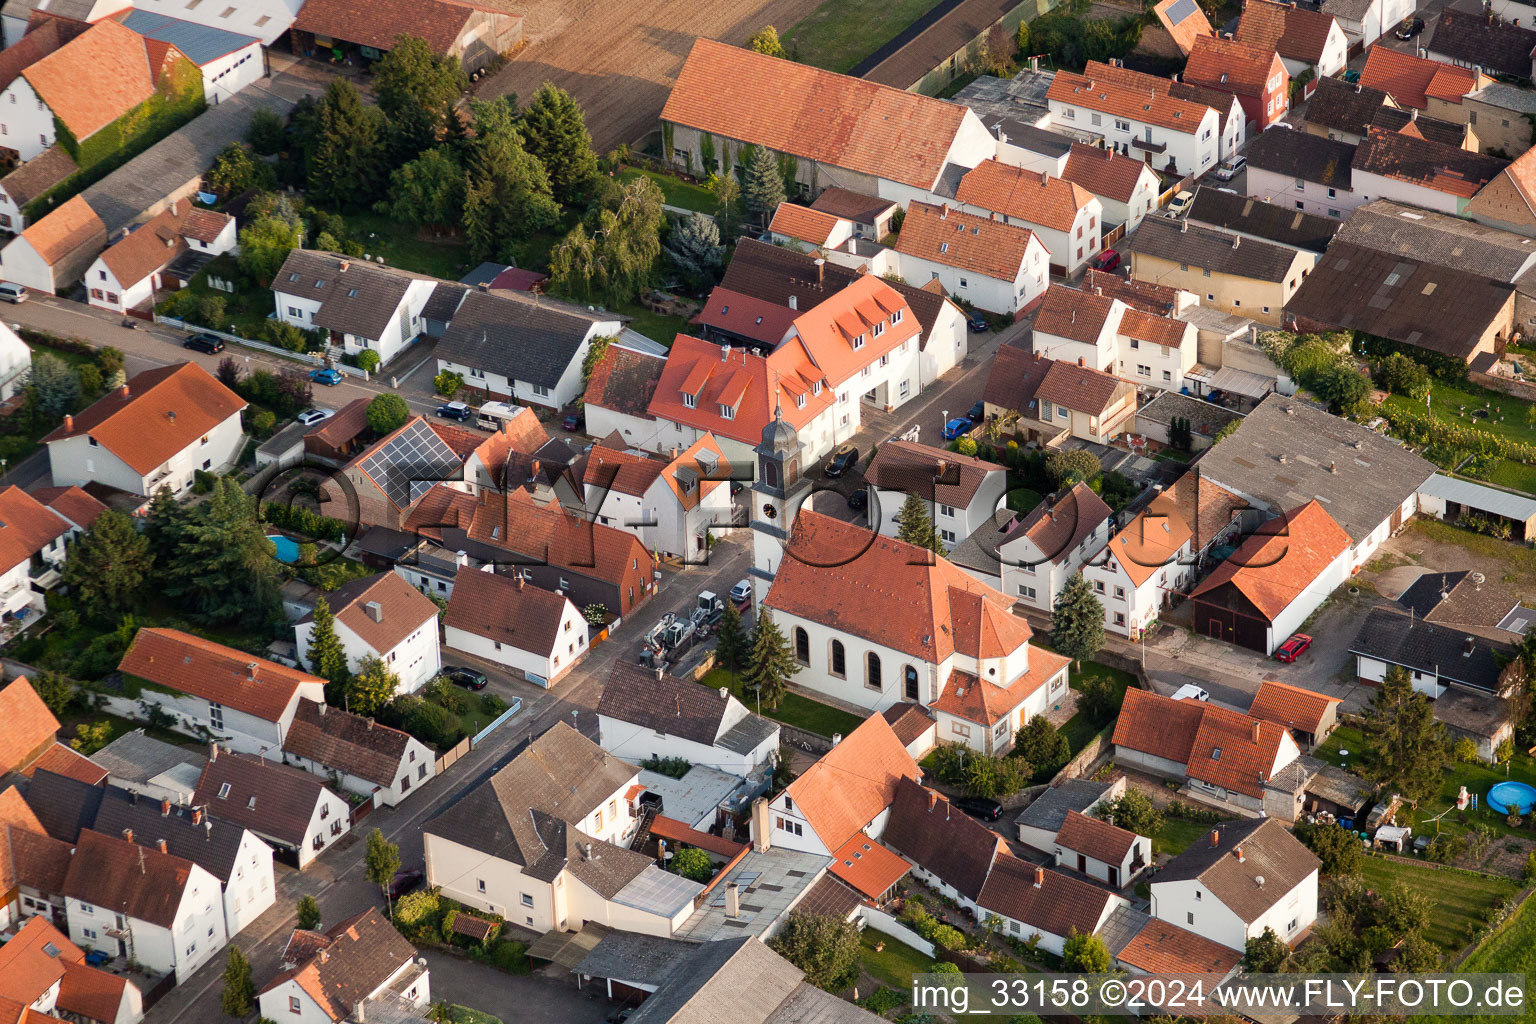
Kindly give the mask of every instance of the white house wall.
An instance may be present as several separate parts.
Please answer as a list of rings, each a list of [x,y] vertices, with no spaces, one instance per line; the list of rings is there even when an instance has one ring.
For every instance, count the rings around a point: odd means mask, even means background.
[[[0,146],[18,151],[20,163],[27,163],[56,142],[56,124],[54,115],[23,76],[18,74],[0,95]]]
[[[999,314],[1014,315],[1034,302],[1045,290],[1048,284],[1049,266],[1053,256],[1036,234],[1027,246],[1027,254],[1012,281],[994,278],[911,254],[899,253],[902,279],[909,285],[920,288],[936,278],[948,294],[958,296],[987,311]]]
[[[223,902],[226,935],[235,936],[256,920],[276,901],[272,849],[252,832],[245,830],[237,852],[231,877],[224,885]]]
[[[1246,922],[1212,894],[1199,879],[1152,883],[1151,910],[1154,917],[1195,932],[1232,949],[1243,950],[1248,939],[1261,936],[1266,928],[1273,929],[1280,938],[1292,944],[1315,922],[1318,891],[1318,872],[1314,870],[1286,894],[1277,893],[1275,903],[1254,921]]]
[[[1362,190],[1334,188],[1302,179],[1298,187],[1298,179],[1255,167],[1250,164],[1245,175],[1247,195],[1278,206],[1336,219],[1347,217],[1355,209],[1367,201]],[[1288,129],[1275,128],[1280,131]]]
[[[28,239],[22,236],[17,236],[7,243],[0,252],[0,278],[9,283],[22,285],[30,290],[48,294],[55,293],[55,281],[52,267],[37,252]],[[69,282],[58,282],[62,286]]]
[[[249,45],[201,66],[205,99],[210,106],[233,96],[247,86],[259,81],[264,75],[265,67],[260,42],[253,42]]]

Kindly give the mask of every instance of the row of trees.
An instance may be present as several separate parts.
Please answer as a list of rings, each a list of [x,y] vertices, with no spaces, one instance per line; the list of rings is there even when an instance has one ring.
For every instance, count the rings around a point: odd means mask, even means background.
[[[744,689],[751,690],[760,703],[776,708],[786,692],[786,682],[799,672],[801,666],[795,658],[792,646],[766,610],[760,610],[750,633],[743,629],[740,615],[734,605],[727,601],[718,630],[716,648],[716,664],[730,672],[734,679],[739,672]]]

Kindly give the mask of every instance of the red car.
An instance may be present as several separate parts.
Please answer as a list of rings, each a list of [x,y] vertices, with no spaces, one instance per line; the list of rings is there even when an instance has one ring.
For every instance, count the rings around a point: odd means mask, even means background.
[[[1279,661],[1285,663],[1292,663],[1312,645],[1313,638],[1308,635],[1299,633],[1291,636],[1275,651],[1274,657]]]
[[[1113,271],[1119,267],[1122,261],[1121,253],[1114,249],[1107,249],[1093,259],[1090,264],[1094,269],[1107,272]]]

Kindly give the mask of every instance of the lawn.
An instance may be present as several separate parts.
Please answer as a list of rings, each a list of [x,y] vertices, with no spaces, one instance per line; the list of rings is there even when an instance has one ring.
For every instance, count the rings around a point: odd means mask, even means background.
[[[1479,561],[1499,565],[1506,572],[1504,582],[1518,582],[1508,573],[1515,572],[1536,585],[1536,551],[1526,545],[1498,539],[1438,520],[1416,517],[1410,525],[1411,529],[1438,543],[1453,544],[1464,548]]]
[[[1526,443],[1536,443],[1536,420],[1528,419],[1531,403],[1518,398],[1474,386],[1459,388],[1436,381],[1431,381],[1430,410],[1436,417],[1448,423],[1480,429]],[[1387,398],[1387,403],[1420,413],[1424,412],[1424,403],[1393,394]],[[1485,402],[1489,416],[1474,418],[1471,412],[1485,408]]]
[[[204,751],[204,744],[197,739],[182,733],[100,711],[79,709],[78,705],[72,705],[60,719],[61,727],[58,735],[61,741],[67,743],[77,735],[76,726],[83,724],[93,724],[105,721],[110,724],[111,730],[105,742],[110,742],[137,729],[143,729],[147,736],[171,744],[190,748],[195,751]]]
[[[1498,461],[1489,476],[1489,481],[1494,484],[1522,491],[1529,494],[1536,494],[1536,467],[1506,459]]]
[[[760,709],[763,716],[827,737],[850,734],[862,721],[858,716],[793,692],[786,692],[776,709],[765,706]],[[740,682],[732,682],[730,674],[723,669],[714,669],[699,682],[712,688],[727,687],[751,709],[758,710],[756,699],[749,695],[743,696]]]
[[[1409,824],[1418,832],[1436,833],[1436,824],[1420,825],[1450,809],[1437,824],[1440,832],[1463,833],[1473,824],[1487,824],[1501,834],[1530,838],[1531,832],[1528,827],[1510,827],[1504,816],[1487,808],[1484,802],[1487,792],[1495,783],[1509,779],[1536,785],[1536,759],[1518,749],[1509,763],[1507,776],[1503,766],[1457,763],[1452,765],[1438,794],[1421,802],[1417,809],[1409,807],[1399,812],[1399,824]],[[1339,726],[1313,755],[1326,762],[1358,769],[1368,745],[1360,729]],[[1457,811],[1453,809],[1461,785],[1479,800],[1479,807],[1475,810]],[[1349,751],[1347,758],[1338,755],[1341,748]]]
[[[614,311],[633,320],[628,326],[653,341],[670,348],[678,333],[691,334],[695,330],[685,318],[653,312],[636,301],[630,301]]]
[[[928,973],[933,960],[916,949],[872,929],[865,929],[861,935],[862,959],[865,970],[878,981],[904,993],[912,992],[912,975]],[[874,949],[876,942],[884,942],[884,949],[878,952]]]
[[[440,239],[421,237],[417,228],[394,221],[387,217],[373,212],[356,212],[345,216],[349,233],[371,257],[383,256],[390,266],[455,281],[475,265],[461,236],[445,236]]]
[[[712,193],[702,186],[688,183],[674,176],[637,168],[628,168],[618,173],[620,182],[628,183],[642,176],[652,179],[662,191],[666,205],[712,215],[719,206]]]
[[[1487,909],[1515,893],[1520,886],[1513,879],[1495,878],[1456,869],[1439,869],[1372,856],[1366,858],[1363,875],[1368,887],[1379,891],[1394,883],[1399,883],[1429,898],[1435,909],[1424,936],[1449,953],[1460,952],[1483,923]]]
[[[1163,827],[1152,834],[1157,852],[1175,855],[1181,853],[1211,830],[1211,824],[1190,821],[1174,818],[1165,814]]]
[[[935,0],[827,0],[818,9],[791,28],[781,39],[785,49],[795,61],[840,73],[847,73],[936,5]]]
[[[1531,995],[1529,980],[1536,971],[1536,900],[1528,899],[1510,918],[1504,927],[1470,956],[1459,968],[1459,973],[1511,973],[1524,975],[1527,979],[1527,996]],[[1426,1024],[1433,1021],[1449,1024],[1511,1024],[1515,1021],[1536,1021],[1536,1003],[1527,997],[1525,1013],[1518,1016],[1457,1016],[1412,1018],[1415,1024]]]
[[[1069,669],[1069,687],[1080,691],[1082,678],[1090,676],[1107,676],[1115,683],[1117,693],[1116,706],[1122,701],[1127,687],[1133,684],[1134,680],[1130,673],[1096,662],[1084,662],[1081,668]],[[1075,714],[1059,730],[1067,737],[1070,749],[1076,755],[1103,726],[1096,726],[1080,712]]]
[[[1043,501],[1043,496],[1038,492],[1030,488],[1021,486],[1009,490],[1006,496],[1006,505],[1009,510],[1022,514],[1030,512]]]

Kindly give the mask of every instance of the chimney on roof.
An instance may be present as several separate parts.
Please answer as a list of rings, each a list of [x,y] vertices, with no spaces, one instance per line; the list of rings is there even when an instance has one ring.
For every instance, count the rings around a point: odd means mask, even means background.
[[[1043,353],[1039,351],[1036,351],[1033,353],[1035,361],[1039,361],[1043,359]]]
[[[1245,855],[1241,846],[1237,846],[1234,851],[1236,858],[1240,864],[1246,861]]]
[[[210,746],[209,761],[212,762],[217,760],[218,752],[218,747],[217,743],[211,743]]]
[[[131,843],[133,840],[133,830],[130,828],[124,828],[122,831],[122,837],[124,841]]]
[[[1232,239],[1231,247],[1235,250],[1240,247],[1241,235],[1234,235]]]
[[[1042,187],[1048,186],[1049,178],[1048,172],[1042,170],[1040,175],[1041,179],[1040,183]]]
[[[832,739],[832,744],[834,747],[840,744],[843,738],[842,733],[835,733]]]
[[[1219,846],[1220,838],[1220,831],[1216,829],[1213,829],[1210,834],[1210,844],[1213,849]]]
[[[755,853],[766,853],[771,846],[771,837],[769,825],[769,800],[765,797],[759,797],[751,804],[751,829],[752,847]]]
[[[157,839],[157,850],[163,854],[168,853],[167,843],[164,838]]]
[[[798,311],[798,299],[796,295],[791,294],[788,298],[788,308],[793,311]]]
[[[1078,360],[1078,365],[1081,367],[1085,367],[1085,357],[1080,356]]]
[[[1252,724],[1252,734],[1253,742],[1256,744],[1260,742],[1261,730],[1261,723],[1256,720]]]
[[[318,958],[320,963],[327,963],[329,957],[328,950],[321,948],[318,953]]]
[[[490,288],[490,283],[483,281],[479,282],[477,286],[479,290],[488,292]]]
[[[367,730],[371,731],[375,724],[374,718],[370,716],[366,719],[367,725]]]
[[[1179,228],[1181,234],[1183,233],[1187,233],[1188,224],[1187,220],[1181,220]]]
[[[193,808],[192,815],[192,823],[199,826],[202,822],[202,817],[203,813],[201,808]]]
[[[120,396],[125,399],[129,398],[131,394],[129,384],[124,383],[119,390]]]
[[[935,809],[938,797],[938,795],[934,790],[929,790],[928,795],[929,811],[931,812]]]
[[[318,712],[317,712],[320,716],[324,716],[326,712],[327,705],[323,702],[318,702]]]
[[[161,813],[162,817],[168,817],[171,809],[171,803],[169,799],[162,799],[161,804]]]
[[[1094,288],[1094,295],[1102,297],[1102,287],[1096,285]]]
[[[365,603],[364,608],[365,613],[373,622],[382,622],[382,605],[376,601],[370,601]]]
[[[729,688],[724,686],[719,688],[719,695],[721,700],[728,700],[730,695]]]
[[[1418,116],[1419,112],[1417,108],[1410,108],[1410,121],[1416,121]]]
[[[515,578],[519,590],[523,589],[525,581],[521,573],[518,573]]]
[[[1331,461],[1329,466],[1329,470],[1330,474],[1337,474],[1337,467],[1336,462]]]
[[[1033,887],[1038,889],[1043,887],[1045,876],[1045,869],[1041,866],[1035,866]]]
[[[737,882],[731,881],[726,884],[725,897],[725,908],[728,919],[737,919],[740,915],[739,887]]]
[[[819,285],[824,283],[825,259],[821,258],[817,258],[814,262],[817,273],[817,281]]]
[[[940,220],[946,220],[949,210],[947,204],[941,204],[940,211]]]
[[[73,416],[69,414],[66,414],[63,419],[63,427],[66,432],[71,432],[73,429]]]
[[[339,272],[344,273],[350,268],[350,260],[341,260],[339,266]]]
[[[664,667],[659,664],[655,668],[655,674],[657,679],[660,680],[664,678]]]
[[[1471,636],[1465,636],[1463,646],[1463,657],[1469,657],[1473,654],[1474,644],[1474,638]]]

